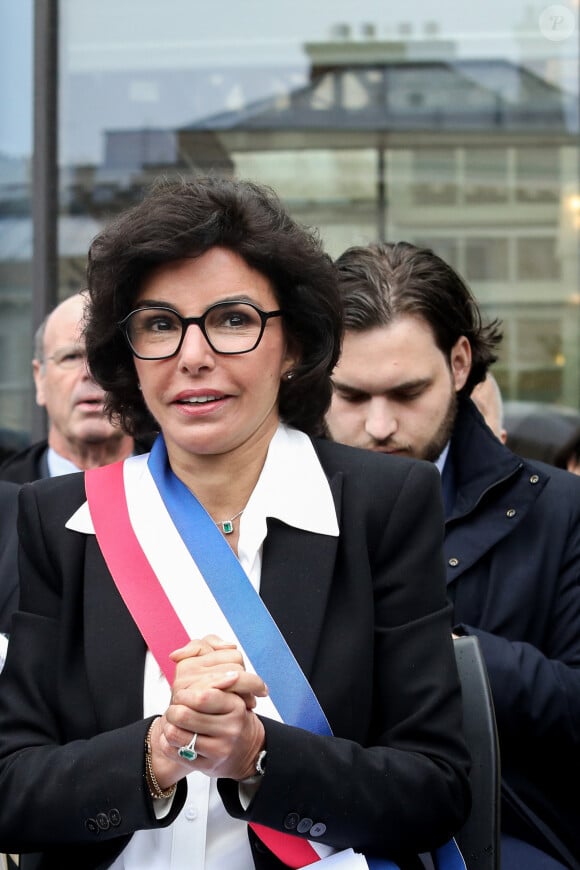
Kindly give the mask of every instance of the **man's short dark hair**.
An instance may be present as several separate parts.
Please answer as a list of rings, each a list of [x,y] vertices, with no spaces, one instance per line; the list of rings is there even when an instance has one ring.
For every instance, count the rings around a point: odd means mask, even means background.
[[[289,349],[299,357],[291,380],[282,380],[279,397],[279,409],[281,420],[312,435],[321,430],[331,395],[330,375],[339,355],[342,326],[340,299],[333,263],[322,247],[317,232],[293,221],[271,189],[246,181],[207,177],[190,181],[158,182],[140,204],[122,214],[94,238],[89,253],[87,272],[90,301],[85,328],[88,363],[94,377],[108,393],[107,410],[131,434],[136,435],[156,429],[139,391],[133,357],[117,324],[132,310],[144,280],[160,264],[201,255],[217,246],[229,249],[270,280],[280,308]]]
[[[471,346],[472,356],[471,371],[466,383],[460,392],[469,395],[475,385],[484,379],[488,368],[498,358],[495,349],[502,339],[499,320],[495,319],[484,325],[477,301],[459,274],[430,249],[417,247],[407,242],[399,242],[395,244],[378,243],[363,247],[354,246],[346,250],[336,261],[343,306],[346,331],[365,331],[374,327],[387,325],[402,315],[420,316],[432,329],[437,346],[449,362],[452,348],[461,336],[466,336]]]

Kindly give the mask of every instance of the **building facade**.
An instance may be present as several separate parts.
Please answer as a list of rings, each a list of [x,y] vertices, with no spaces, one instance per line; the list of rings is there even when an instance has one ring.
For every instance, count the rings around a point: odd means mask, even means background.
[[[11,0],[0,6],[1,101],[0,113],[0,429],[35,435],[43,423],[34,413],[30,364],[33,330],[53,303],[83,286],[87,250],[93,236],[109,218],[141,197],[145,188],[159,176],[220,173],[271,184],[299,221],[318,227],[333,257],[349,245],[381,239],[427,244],[456,267],[469,282],[487,315],[501,317],[505,336],[495,373],[506,399],[540,401],[580,408],[580,154],[578,106],[578,1],[553,5],[519,0],[494,0],[473,10],[414,0],[401,9],[379,2],[228,0],[207,4],[173,0]]]

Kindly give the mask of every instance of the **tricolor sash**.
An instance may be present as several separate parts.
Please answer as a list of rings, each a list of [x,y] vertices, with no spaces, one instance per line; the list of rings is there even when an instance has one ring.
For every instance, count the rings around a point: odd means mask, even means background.
[[[191,636],[202,636],[210,631],[228,637],[233,633],[249,669],[261,675],[269,687],[269,716],[319,734],[332,734],[321,707],[279,629],[227,543],[201,504],[170,469],[163,438],[158,436],[148,460],[142,456],[85,472],[87,500],[95,532],[106,562],[121,595],[170,685],[174,680],[175,665],[168,656],[173,650],[187,644]],[[253,823],[252,830],[287,867],[298,868],[317,862],[333,852],[332,848]],[[453,840],[434,857],[438,870],[464,870],[465,866]],[[372,870],[397,870],[390,860],[368,860]],[[162,533],[168,536],[160,554],[156,539]],[[190,624],[191,612],[199,613],[202,624]],[[166,562],[171,561],[171,571],[163,571]],[[196,599],[193,609],[190,594]]]

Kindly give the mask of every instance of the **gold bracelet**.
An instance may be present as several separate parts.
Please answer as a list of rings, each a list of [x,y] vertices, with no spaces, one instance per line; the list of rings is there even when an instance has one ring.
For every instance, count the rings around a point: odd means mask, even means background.
[[[175,784],[164,790],[160,786],[153,770],[152,763],[151,733],[154,721],[149,728],[145,740],[145,773],[150,795],[152,799],[165,799],[173,797],[178,786]]]

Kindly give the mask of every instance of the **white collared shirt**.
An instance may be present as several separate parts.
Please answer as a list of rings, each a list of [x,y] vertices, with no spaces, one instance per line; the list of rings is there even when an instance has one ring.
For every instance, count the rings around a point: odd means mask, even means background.
[[[437,459],[434,463],[440,474],[442,475],[450,448],[450,443],[449,441]]]
[[[47,463],[49,475],[50,477],[54,477],[76,472],[80,470],[72,461],[64,457],[58,453],[50,446],[47,450]]]
[[[260,585],[262,548],[267,531],[266,517],[274,517],[289,525],[315,533],[338,536],[339,531],[335,508],[328,482],[309,438],[302,433],[281,424],[272,438],[263,470],[240,519],[238,549],[240,562],[257,592]],[[187,777],[188,792],[186,802],[179,816],[169,827],[137,832],[112,866],[112,870],[205,870],[250,870],[253,866],[245,822],[229,817],[218,794],[216,781],[196,771]],[[144,717],[160,713],[168,706],[171,689],[152,655],[149,651],[146,656],[144,690]],[[93,531],[86,503],[67,523],[67,527],[88,533]],[[169,802],[158,801],[155,808],[159,815],[167,811]],[[212,625],[207,625],[207,633],[212,633]]]

